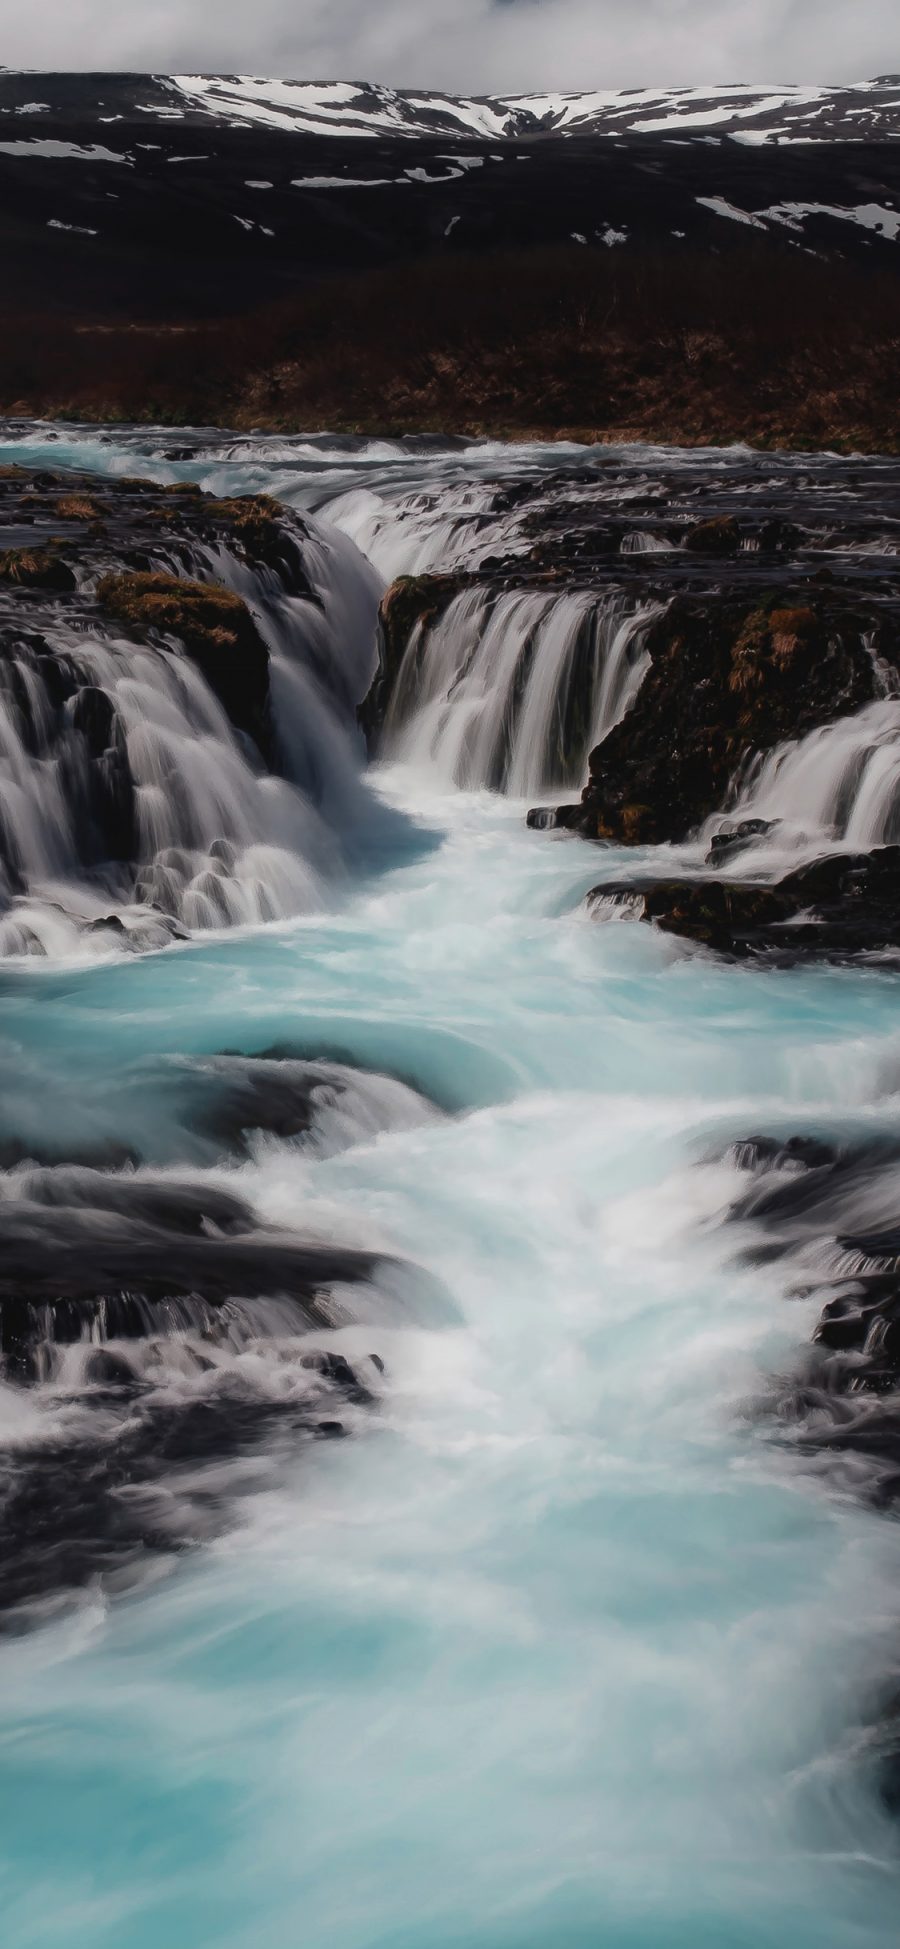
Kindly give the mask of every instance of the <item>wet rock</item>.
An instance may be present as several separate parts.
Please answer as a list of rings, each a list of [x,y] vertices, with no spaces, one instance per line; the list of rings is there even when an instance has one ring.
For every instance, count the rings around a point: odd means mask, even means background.
[[[239,551],[250,566],[267,568],[278,574],[288,585],[292,592],[309,600],[318,600],[306,573],[300,545],[303,528],[299,517],[288,515],[284,507],[270,496],[259,495],[219,500],[204,498],[202,505],[203,522],[221,525],[232,546],[236,543]]]
[[[102,1321],[105,1337],[139,1338],[163,1325],[189,1324],[240,1300],[283,1295],[295,1315],[298,1331],[312,1324],[333,1325],[330,1286],[367,1279],[380,1262],[379,1255],[339,1246],[328,1247],[265,1225],[243,1201],[202,1181],[120,1177],[78,1168],[59,1167],[28,1174],[19,1193],[0,1200],[0,1357],[8,1375],[33,1378],[38,1351],[48,1339],[57,1343],[77,1342]]]
[[[85,933],[91,934],[103,932],[110,932],[127,939],[128,931],[120,915],[116,914],[110,914],[87,923]]]
[[[632,844],[651,844],[684,838],[722,805],[730,782],[751,757],[861,707],[877,695],[876,672],[863,642],[860,617],[821,602],[785,607],[781,598],[747,604],[679,596],[650,629],[646,643],[652,662],[632,709],[591,754],[589,778],[573,828],[587,836]]]
[[[138,816],[135,790],[124,747],[110,747],[95,760],[90,769],[90,812],[99,833],[97,859],[126,864],[134,860],[138,850]]]
[[[835,1163],[839,1155],[838,1148],[832,1143],[813,1137],[795,1135],[785,1139],[762,1136],[754,1136],[736,1141],[728,1154],[738,1167],[745,1170],[757,1170],[762,1164],[774,1168],[817,1168]]]
[[[526,824],[528,828],[541,831],[550,831],[566,827],[568,822],[566,814],[577,815],[578,807],[543,807],[530,808],[526,816]]]
[[[689,529],[684,539],[684,546],[689,552],[719,556],[733,556],[739,551],[741,544],[741,530],[733,516],[718,516],[706,520]]]
[[[890,846],[863,855],[834,854],[793,870],[773,885],[705,879],[667,880],[640,879],[602,884],[587,896],[589,907],[600,914],[610,902],[640,902],[640,917],[670,934],[694,941],[731,958],[765,956],[787,962],[810,957],[841,959],[861,953],[876,953],[900,947],[900,847]]]
[[[343,1390],[348,1400],[361,1405],[371,1403],[373,1397],[370,1390],[364,1386],[344,1356],[332,1351],[317,1350],[303,1356],[302,1365],[308,1370],[319,1373],[329,1382]]]
[[[804,542],[803,530],[795,523],[783,517],[771,517],[763,523],[756,536],[759,549],[762,553],[769,554],[792,553]]]
[[[84,735],[92,756],[100,756],[114,741],[117,719],[114,703],[104,690],[86,685],[78,691],[73,701],[72,710],[72,726]]]
[[[773,822],[756,818],[740,821],[736,826],[724,828],[712,836],[705,864],[720,867],[747,850],[754,842],[772,829]]]
[[[780,1266],[787,1297],[814,1299],[819,1309],[810,1344],[789,1369],[775,1377],[757,1405],[760,1416],[778,1438],[841,1490],[881,1507],[894,1509],[900,1501],[900,1236],[895,1217],[900,1201],[900,1136],[881,1133],[845,1141],[805,1134],[787,1138],[763,1134],[737,1140],[728,1155],[750,1178],[727,1213],[743,1234],[740,1256],[748,1264]]]
[[[89,1384],[106,1387],[130,1387],[134,1385],[136,1378],[135,1372],[124,1357],[114,1351],[104,1348],[96,1348],[89,1356],[85,1366],[85,1378]]]

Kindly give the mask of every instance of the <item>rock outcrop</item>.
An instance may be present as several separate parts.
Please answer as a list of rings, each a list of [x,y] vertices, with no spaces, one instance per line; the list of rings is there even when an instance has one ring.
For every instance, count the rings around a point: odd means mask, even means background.
[[[840,959],[861,953],[877,953],[900,947],[900,846],[886,846],[865,854],[836,853],[799,867],[771,885],[709,877],[676,880],[635,878],[597,886],[588,897],[589,908],[601,913],[617,906],[671,934],[697,943],[732,958],[765,957],[783,962],[812,957]]]
[[[786,604],[783,594],[741,602],[727,598],[679,596],[651,629],[646,642],[652,662],[632,710],[591,755],[589,780],[580,803],[562,808],[556,822],[589,837],[631,845],[682,840],[722,805],[731,784],[752,757],[861,707],[878,695],[876,670],[862,639],[866,619],[818,588],[801,603]]]

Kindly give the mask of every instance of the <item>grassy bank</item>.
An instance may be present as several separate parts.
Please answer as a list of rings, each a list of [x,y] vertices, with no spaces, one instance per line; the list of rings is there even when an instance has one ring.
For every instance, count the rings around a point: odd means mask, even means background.
[[[653,439],[691,445],[744,439],[763,445],[896,451],[900,445],[900,277],[767,245],[721,256],[567,249],[419,263],[354,278],[327,281],[292,302],[207,323],[111,323],[102,317],[21,317],[8,297],[0,321],[0,411],[53,417],[224,424],[287,431],[320,427],[364,433],[425,432],[598,440]]]

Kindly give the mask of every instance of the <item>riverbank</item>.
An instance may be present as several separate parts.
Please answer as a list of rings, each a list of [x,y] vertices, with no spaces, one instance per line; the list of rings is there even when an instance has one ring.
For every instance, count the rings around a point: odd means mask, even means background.
[[[806,451],[900,452],[900,410],[895,379],[900,351],[900,282],[894,273],[766,245],[716,254],[659,250],[618,257],[569,247],[420,262],[323,282],[288,302],[214,320],[121,318],[113,313],[25,312],[8,303],[0,320],[0,413],[30,417],[297,432],[317,427],[376,438],[412,434],[585,443],[651,442],[688,446],[746,444]]]

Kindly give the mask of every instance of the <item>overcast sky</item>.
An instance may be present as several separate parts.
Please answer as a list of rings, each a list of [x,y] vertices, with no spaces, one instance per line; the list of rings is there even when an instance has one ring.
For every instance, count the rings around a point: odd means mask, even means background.
[[[748,80],[761,82],[852,80],[900,70],[900,11],[896,0],[538,0],[145,0],[42,0],[30,7],[3,0],[4,28],[0,49],[6,67],[235,71],[316,79],[348,78],[474,93]]]

